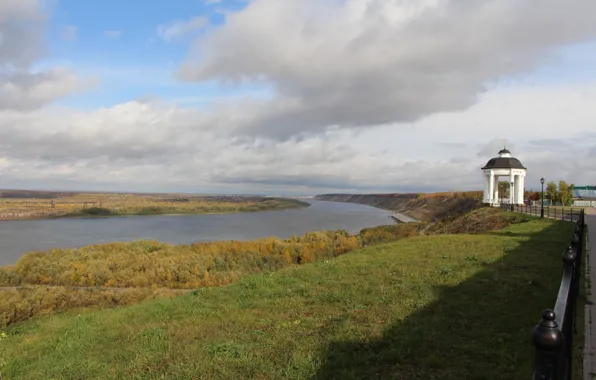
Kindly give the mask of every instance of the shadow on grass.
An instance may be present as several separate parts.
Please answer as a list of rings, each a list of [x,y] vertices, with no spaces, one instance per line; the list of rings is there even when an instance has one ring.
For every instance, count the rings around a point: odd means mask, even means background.
[[[566,229],[558,222],[537,233],[511,250],[500,260],[486,265],[481,272],[456,286],[437,286],[436,291],[439,299],[387,328],[381,338],[363,341],[334,341],[326,348],[315,379],[523,379],[531,379],[534,350],[530,339],[532,329],[539,320],[543,309],[554,306],[562,273],[561,255],[571,235],[572,225],[565,222]]]

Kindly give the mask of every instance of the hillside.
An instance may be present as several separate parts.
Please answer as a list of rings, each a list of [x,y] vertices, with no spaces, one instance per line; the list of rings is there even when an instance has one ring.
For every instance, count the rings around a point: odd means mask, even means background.
[[[138,305],[85,312],[73,311],[38,318],[6,328],[0,338],[0,372],[4,379],[106,379],[132,378],[155,379],[330,379],[397,378],[401,379],[526,378],[531,374],[532,349],[528,334],[543,309],[553,303],[560,281],[560,251],[567,243],[573,226],[569,223],[513,217],[503,212],[504,219],[515,222],[502,230],[485,233],[479,228],[476,234],[418,236],[356,250],[336,258],[287,268],[275,272],[242,278],[232,285],[197,289],[179,297],[146,301]],[[496,216],[496,210],[486,209],[475,213],[478,221]]]
[[[476,197],[458,196],[455,192],[454,195],[440,195],[434,196],[430,194],[421,195],[417,194],[327,194],[317,195],[314,199],[327,201],[346,202],[364,204],[380,208],[403,213],[416,219],[422,221],[433,221],[436,219],[444,219],[456,217],[481,206],[481,201]]]

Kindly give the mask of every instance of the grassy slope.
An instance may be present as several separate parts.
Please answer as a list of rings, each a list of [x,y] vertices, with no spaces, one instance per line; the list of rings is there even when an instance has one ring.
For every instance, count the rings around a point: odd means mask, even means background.
[[[350,379],[373,378],[415,379],[481,379],[530,378],[532,351],[528,335],[544,308],[554,304],[561,275],[560,253],[571,233],[571,224],[552,221],[533,221],[512,226],[500,231],[477,235],[449,235],[416,237],[393,243],[362,249],[330,261],[306,265],[261,276],[253,276],[226,287],[206,288],[177,298],[152,301],[133,306],[75,315],[71,312],[36,319],[8,328],[4,339],[0,338],[0,372],[4,379],[107,379],[111,378],[150,379]]]

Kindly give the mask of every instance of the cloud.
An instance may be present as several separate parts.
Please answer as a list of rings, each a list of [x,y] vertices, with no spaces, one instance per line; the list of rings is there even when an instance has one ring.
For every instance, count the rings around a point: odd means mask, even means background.
[[[0,4],[0,21],[13,17],[33,16],[37,17],[38,4],[38,0],[3,0]]]
[[[472,106],[489,84],[507,76],[530,71],[551,58],[558,47],[596,38],[596,27],[592,15],[596,13],[596,2],[585,0],[558,1],[554,0],[520,2],[515,0],[485,1],[428,0],[413,2],[396,2],[384,0],[301,1],[253,0],[242,10],[228,15],[225,25],[198,39],[188,59],[179,69],[178,77],[186,81],[256,82],[274,88],[276,96],[271,100],[238,105],[246,119],[235,128],[239,134],[284,139],[303,133],[317,133],[331,126],[342,128],[363,127],[389,123],[409,123],[435,113],[458,111]]]
[[[500,80],[534,69],[555,56],[556,48],[595,37],[595,26],[590,19],[596,3],[577,0],[561,4],[554,0],[516,2],[512,0],[468,2],[441,0],[410,2],[363,0],[281,2],[270,0],[252,0],[243,10],[227,13],[227,22],[218,29],[207,28],[207,21],[197,18],[164,25],[158,30],[163,41],[173,41],[205,27],[207,35],[199,39],[178,74],[184,80],[251,84],[251,96],[219,96],[198,108],[182,106],[202,100],[200,91],[190,100],[170,92],[169,81],[161,71],[140,76],[142,68],[102,67],[96,74],[127,85],[151,82],[156,92],[166,87],[170,102],[160,101],[159,94],[89,111],[53,106],[52,101],[92,84],[63,68],[34,69],[46,52],[43,37],[44,14],[36,1],[0,1],[0,172],[4,186],[48,187],[73,189],[258,193],[387,192],[481,189],[481,167],[502,148],[502,140],[528,169],[528,188],[539,186],[538,178],[563,179],[579,184],[592,183],[596,175],[595,145],[596,137],[596,81],[525,84]]]
[[[491,157],[495,155],[495,152],[497,152],[504,148],[505,148],[511,151],[516,151],[517,145],[514,141],[507,144],[506,139],[492,139],[492,140],[483,145],[477,153],[477,157]]]
[[[29,65],[39,58],[46,51],[43,42],[43,27],[45,19],[45,15],[38,10],[37,1],[26,0],[22,1],[18,0],[9,0],[0,2],[0,70],[5,70],[14,67],[20,67]]]
[[[104,31],[104,36],[112,39],[117,38],[122,35],[123,32],[120,30],[108,30]]]
[[[33,73],[25,71],[13,71],[9,74],[0,74],[0,109],[29,110],[41,107],[56,99],[85,88],[94,84],[94,80],[81,80],[69,71],[65,69],[55,68],[51,70]]]
[[[340,192],[380,192],[474,190],[481,189],[481,167],[502,148],[501,136],[508,136],[508,147],[528,169],[527,187],[535,189],[541,176],[553,180],[563,179],[580,184],[591,183],[596,175],[596,158],[592,153],[596,139],[593,122],[596,118],[592,97],[596,92],[596,84],[546,86],[492,90],[480,98],[478,104],[465,111],[438,115],[413,123],[411,127],[387,125],[356,130],[336,129],[313,135],[279,141],[263,138],[242,138],[214,122],[223,120],[220,114],[167,103],[154,99],[132,101],[91,111],[52,107],[24,113],[10,110],[0,111],[0,168],[3,182],[8,186],[15,183],[36,187],[52,183],[57,187],[96,189],[157,191],[305,193]],[[567,110],[568,127],[562,128],[557,116],[562,108]],[[242,121],[242,114],[228,112],[226,121],[233,124]],[[473,120],[484,120],[480,125]]]
[[[88,81],[80,80],[67,70],[61,69],[52,69],[45,71],[33,71],[32,67],[46,52],[43,37],[44,23],[46,16],[42,11],[38,1],[26,0],[5,0],[0,3],[0,110],[7,109],[27,110],[40,107],[75,90],[81,89],[88,85]],[[76,27],[70,26],[63,30],[63,37],[72,39],[76,37]]]
[[[62,29],[62,38],[66,41],[75,41],[77,38],[77,34],[78,30],[77,26],[70,25],[68,26],[64,26]]]
[[[208,25],[208,20],[203,17],[195,17],[187,21],[177,20],[170,23],[166,25],[159,25],[157,28],[157,32],[158,36],[166,42],[170,42],[176,39],[181,38],[195,31],[203,28]]]

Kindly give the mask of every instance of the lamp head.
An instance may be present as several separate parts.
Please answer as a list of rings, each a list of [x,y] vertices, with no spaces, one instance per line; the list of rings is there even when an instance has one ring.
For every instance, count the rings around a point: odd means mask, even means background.
[[[545,182],[544,178],[541,178],[540,180],[541,184],[544,184],[544,180]]]

